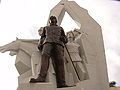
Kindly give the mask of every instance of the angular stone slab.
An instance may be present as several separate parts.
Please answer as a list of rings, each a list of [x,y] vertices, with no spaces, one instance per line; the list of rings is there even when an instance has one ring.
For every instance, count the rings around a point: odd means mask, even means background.
[[[21,50],[19,50],[19,51],[16,58],[15,65],[20,75],[26,72],[31,69],[30,56],[28,54]]]

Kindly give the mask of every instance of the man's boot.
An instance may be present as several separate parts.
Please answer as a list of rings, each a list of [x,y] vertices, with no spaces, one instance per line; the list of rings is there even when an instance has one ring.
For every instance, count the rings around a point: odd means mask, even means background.
[[[30,81],[30,83],[36,83],[41,82],[45,82],[45,77],[42,77],[39,73],[39,76],[35,79],[36,78],[31,78]]]

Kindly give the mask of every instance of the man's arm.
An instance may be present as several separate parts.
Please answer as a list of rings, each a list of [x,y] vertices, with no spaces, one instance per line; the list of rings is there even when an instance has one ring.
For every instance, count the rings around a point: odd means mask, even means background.
[[[43,46],[43,43],[46,37],[45,31],[46,33],[45,28],[45,26],[42,31],[41,37],[38,45],[38,49],[41,50],[42,50]]]
[[[68,41],[67,36],[66,36],[63,28],[61,26],[61,42],[62,40],[65,45]]]

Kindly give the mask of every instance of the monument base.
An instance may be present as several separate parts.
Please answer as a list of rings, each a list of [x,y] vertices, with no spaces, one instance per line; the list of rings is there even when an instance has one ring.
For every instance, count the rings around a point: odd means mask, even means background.
[[[80,85],[75,86],[73,87],[59,88],[58,88],[51,83],[26,83],[24,84],[20,84],[17,90],[82,90],[80,86]]]
[[[55,88],[52,83],[27,83],[23,84],[20,84],[17,90],[55,90]]]

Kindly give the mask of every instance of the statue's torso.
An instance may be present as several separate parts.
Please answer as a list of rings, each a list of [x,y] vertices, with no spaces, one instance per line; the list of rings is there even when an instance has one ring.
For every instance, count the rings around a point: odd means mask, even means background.
[[[44,43],[48,42],[51,43],[57,43],[63,45],[63,42],[60,40],[61,36],[61,27],[59,26],[47,26],[46,25],[45,30],[46,34],[45,32],[46,37]]]

